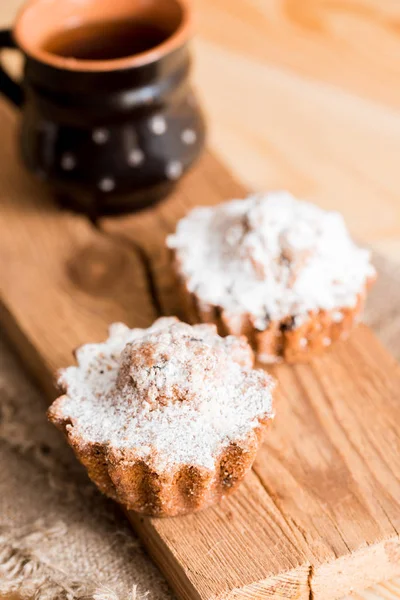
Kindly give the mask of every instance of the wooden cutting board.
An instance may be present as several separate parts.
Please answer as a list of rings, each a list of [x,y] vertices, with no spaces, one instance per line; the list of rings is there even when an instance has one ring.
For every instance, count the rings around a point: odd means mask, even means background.
[[[192,600],[247,599],[300,599],[329,600],[400,574],[400,368],[368,329],[361,325],[346,343],[338,343],[332,350],[308,365],[274,367],[273,372],[279,383],[276,401],[277,417],[253,469],[238,492],[219,506],[191,516],[171,519],[153,519],[127,515],[179,597]],[[1,146],[0,151],[0,320],[22,357],[51,400],[55,393],[52,382],[54,370],[72,362],[72,350],[82,343],[104,339],[109,322],[123,321],[130,326],[147,327],[158,314],[181,314],[176,302],[174,280],[163,245],[164,237],[191,205],[213,203],[246,193],[211,153],[206,153],[175,194],[157,208],[133,216],[103,220],[95,228],[86,218],[58,210],[44,189],[27,175],[18,162],[15,146],[16,116],[10,107],[0,103]]]

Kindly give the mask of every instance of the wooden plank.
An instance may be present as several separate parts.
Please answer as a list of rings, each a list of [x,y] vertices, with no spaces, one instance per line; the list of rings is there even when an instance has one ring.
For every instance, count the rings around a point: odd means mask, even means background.
[[[143,519],[131,513],[129,517],[155,559],[180,597],[187,599],[257,598],[264,599],[281,598],[309,600],[309,566],[298,543],[297,535],[291,532],[282,514],[278,510],[254,473],[250,473],[237,493],[227,499],[219,506],[184,518],[166,519]]]
[[[396,425],[399,421],[400,375],[398,365],[391,359],[366,327],[360,327],[348,342],[338,344],[332,352],[307,365],[275,367],[273,371],[279,382],[276,422],[258,455],[254,471],[272,503],[284,519],[292,540],[305,557],[304,567],[309,563],[308,580],[314,600],[333,600],[354,589],[361,589],[380,581],[394,577],[400,572],[400,471],[399,467],[400,439]],[[212,530],[216,524],[215,513],[210,517],[207,511],[186,519],[166,520],[153,520],[160,538],[166,540],[176,562],[171,564],[171,555],[152,553],[184,598],[193,598],[190,591],[193,586],[202,598],[249,597],[286,598],[287,589],[270,592],[272,583],[255,579],[253,553],[257,548],[248,536],[241,540],[236,535],[247,522],[247,513],[241,514],[237,505],[230,505],[231,501],[241,503],[241,494],[252,495],[257,487],[252,480],[249,488],[244,488],[235,496],[223,504],[221,510],[229,510],[236,516],[237,524],[233,523],[233,537],[226,538],[219,528]],[[224,567],[233,564],[226,559],[224,542],[232,543],[232,539],[242,558],[239,563],[242,586],[228,579],[236,595],[227,594]],[[196,539],[201,534],[212,549],[211,540],[222,542],[211,568],[218,576],[215,581],[210,581],[210,565],[204,560],[203,539]],[[266,541],[260,530],[261,542],[258,560],[264,557],[272,542],[269,534]],[[292,578],[304,584],[304,572],[298,569],[289,573]],[[247,596],[247,577],[251,574],[254,579],[253,595]],[[173,573],[174,565],[186,565],[187,574]],[[263,507],[261,512],[270,514],[271,509]],[[142,532],[144,539],[147,532],[145,524]],[[269,556],[266,564],[271,567]]]
[[[137,244],[133,246],[95,228],[83,217],[59,211],[40,185],[36,185],[21,168],[16,157],[15,114],[0,103],[0,118],[4,142],[0,149],[0,161],[10,167],[3,171],[1,201],[3,209],[0,218],[0,267],[1,321],[36,378],[53,399],[55,393],[52,383],[54,370],[71,363],[73,349],[81,343],[103,339],[109,322],[121,320],[133,326],[147,326],[156,315],[148,285],[146,273]],[[198,553],[206,556],[188,597],[210,597],[211,592],[219,590],[223,595],[243,582],[251,588],[254,582],[267,580],[258,587],[267,590],[271,588],[281,589],[287,598],[308,598],[308,569],[301,552],[297,549],[285,522],[254,475],[250,474],[250,483],[245,484],[243,490],[221,508],[216,507],[214,521],[210,520],[210,510],[198,517],[199,536]],[[192,533],[188,520],[167,520],[136,519],[136,524],[146,543],[152,542],[155,550],[168,549],[163,555],[180,575],[177,579],[177,588],[183,579],[185,589],[190,580],[183,578],[186,568],[179,563],[180,552],[192,546]],[[248,558],[252,565],[251,569],[239,559],[242,547],[247,542],[249,546]],[[246,515],[250,518],[239,528],[231,527],[233,516]],[[221,562],[215,562],[215,548],[222,544]],[[232,565],[230,577],[226,578],[225,560]],[[286,565],[287,576],[281,577],[282,564]],[[260,530],[269,538],[260,537]]]
[[[159,520],[128,515],[138,532],[180,597],[190,599],[306,599],[327,600],[400,572],[399,509],[399,433],[393,424],[400,422],[400,370],[368,330],[360,327],[346,344],[338,344],[333,351],[307,365],[274,369],[279,382],[277,419],[259,455],[254,469],[237,494],[212,509],[183,518]],[[40,382],[50,392],[53,368],[70,363],[72,347],[84,341],[103,339],[107,322],[125,319],[129,325],[146,326],[156,315],[155,303],[166,313],[177,310],[174,285],[163,243],[166,234],[173,229],[176,221],[191,205],[217,202],[232,195],[242,195],[244,191],[209,153],[203,159],[172,197],[155,209],[133,216],[102,221],[100,231],[80,217],[58,211],[42,190],[23,173],[15,159],[14,127],[16,118],[0,104],[0,120],[4,137],[0,155],[3,166],[1,186],[4,210],[0,222],[0,274],[3,311],[0,318],[35,373],[40,366]],[[154,288],[157,292],[156,302],[152,301]]]
[[[355,582],[358,573],[358,587],[365,587],[375,581],[394,576],[400,567],[391,557],[391,543],[397,547],[400,528],[400,485],[398,461],[400,438],[395,430],[389,469],[367,436],[369,427],[376,424],[375,412],[384,409],[385,419],[395,424],[398,419],[400,386],[398,367],[381,348],[376,348],[376,341],[367,330],[361,328],[347,345],[339,345],[334,351],[307,365],[293,367],[279,366],[273,370],[280,383],[277,403],[279,407],[276,425],[259,455],[254,469],[269,494],[279,499],[278,506],[295,536],[301,534],[298,544],[312,568],[313,597],[327,600],[346,593]],[[212,155],[206,154],[198,169],[189,174],[183,186],[164,203],[151,212],[104,220],[102,226],[111,233],[141,246],[153,268],[154,286],[158,292],[159,303],[166,314],[175,314],[180,308],[174,293],[175,283],[167,251],[163,246],[166,235],[174,229],[177,220],[193,205],[217,203],[220,198],[240,197],[245,193],[243,186],[236,182]],[[334,401],[353,426],[342,432],[329,403]],[[363,428],[367,397],[362,384],[367,372],[371,374],[369,400],[369,419]],[[353,435],[364,450],[369,448],[372,465],[364,461],[353,447]],[[178,561],[191,565],[194,572],[198,567],[197,558],[182,552]],[[387,379],[386,366],[392,374],[393,388],[382,389],[378,381]],[[382,473],[383,469],[390,478],[392,487],[390,496]],[[288,432],[295,432],[289,452],[287,447]],[[342,355],[350,357],[339,370]],[[381,423],[379,429],[381,436],[386,427]],[[145,232],[152,228],[151,239]],[[332,371],[336,376],[327,379]]]
[[[279,510],[290,517],[291,527],[302,530],[308,550],[307,556],[313,567],[313,598],[328,600],[347,593],[350,587],[368,586],[377,580],[393,577],[398,569],[400,518],[399,502],[400,494],[400,438],[398,429],[400,397],[400,368],[375,341],[374,335],[365,327],[360,327],[347,343],[338,344],[333,351],[306,365],[291,367],[282,365],[273,370],[279,381],[277,422],[256,460],[254,469],[266,489],[270,491]],[[288,431],[292,433],[288,447]],[[359,583],[353,578],[356,572]]]

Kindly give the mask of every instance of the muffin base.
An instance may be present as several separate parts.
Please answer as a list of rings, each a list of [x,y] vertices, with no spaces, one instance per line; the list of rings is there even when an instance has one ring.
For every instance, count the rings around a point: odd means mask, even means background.
[[[200,301],[195,294],[189,291],[184,280],[180,279],[179,284],[179,293],[182,306],[186,317],[190,323],[215,323],[220,335],[245,335],[256,353],[258,363],[268,364],[284,361],[288,363],[307,362],[327,349],[333,343],[338,340],[347,338],[354,327],[360,320],[364,307],[368,289],[373,284],[374,279],[369,280],[362,291],[358,294],[354,307],[339,307],[329,311],[323,310],[308,313],[300,322],[290,316],[278,321],[271,321],[266,329],[261,331],[256,327],[253,315],[247,314],[236,315],[228,312],[221,307],[208,305]]]
[[[73,424],[62,415],[61,406],[64,396],[55,401],[48,411],[48,417],[65,435],[79,461],[86,467],[89,477],[104,494],[121,504],[127,509],[150,516],[167,517],[188,514],[204,509],[220,501],[226,496],[235,491],[252,466],[269,419],[259,422],[259,426],[251,430],[246,438],[233,441],[225,447],[215,461],[215,466],[212,470],[196,465],[179,465],[159,473],[144,461],[138,459],[130,449],[119,449],[106,444],[88,442],[78,434]]]

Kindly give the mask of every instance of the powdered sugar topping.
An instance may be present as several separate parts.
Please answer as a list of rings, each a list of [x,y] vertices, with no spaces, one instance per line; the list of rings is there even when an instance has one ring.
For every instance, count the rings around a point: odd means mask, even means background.
[[[122,323],[112,326],[108,340],[101,344],[87,344],[77,351],[78,366],[68,368],[61,373],[60,382],[67,391],[60,404],[61,416],[71,422],[75,435],[82,436],[85,441],[98,443],[129,451],[129,456],[144,460],[159,473],[183,464],[200,466],[212,469],[219,454],[229,443],[244,439],[264,420],[272,417],[271,380],[265,372],[252,369],[253,358],[252,351],[243,339],[230,336],[222,338],[216,334],[214,326],[208,325],[189,326],[172,318],[158,319],[148,330],[126,328]]]
[[[193,210],[179,222],[176,233],[168,237],[167,244],[176,251],[178,266],[189,290],[204,304],[220,306],[233,315],[247,313],[252,316],[256,327],[263,330],[271,320],[280,320],[292,315],[299,324],[308,316],[308,312],[354,306],[368,279],[376,274],[370,262],[370,252],[357,247],[350,238],[343,219],[339,213],[326,211],[310,203],[298,200],[285,191],[251,196],[244,200],[236,200],[213,207],[200,207]]]

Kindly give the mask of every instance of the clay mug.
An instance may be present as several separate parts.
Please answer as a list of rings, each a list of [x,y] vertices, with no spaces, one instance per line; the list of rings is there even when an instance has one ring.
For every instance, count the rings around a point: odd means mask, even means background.
[[[190,60],[188,45],[191,34],[191,10],[186,0],[29,0],[19,13],[13,31],[0,31],[0,46],[19,48],[26,59],[22,85],[13,80],[4,69],[0,69],[0,90],[22,109],[21,148],[25,165],[39,177],[46,180],[65,205],[94,215],[139,209],[157,202],[170,191],[198,156],[204,144],[205,128],[202,114],[191,89],[189,80]]]

